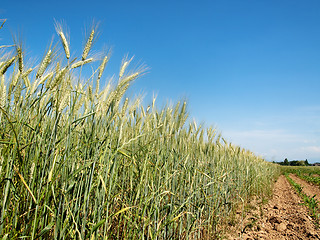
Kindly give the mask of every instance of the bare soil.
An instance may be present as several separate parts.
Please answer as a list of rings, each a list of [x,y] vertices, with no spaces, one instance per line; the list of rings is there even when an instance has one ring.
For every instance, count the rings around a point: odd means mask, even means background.
[[[226,236],[227,239],[246,239],[250,240],[257,239],[266,239],[279,240],[284,239],[288,240],[305,239],[320,239],[320,229],[317,228],[313,220],[310,216],[310,212],[301,199],[283,175],[281,175],[275,184],[272,198],[266,204],[254,207],[244,215],[246,216],[239,221],[240,228],[234,232],[231,227],[229,232],[233,232]],[[319,192],[319,187],[313,186],[304,181],[303,189],[306,190],[310,188],[313,193],[311,196],[315,194],[316,189],[311,187],[316,187]],[[302,185],[302,182],[298,181],[297,177],[293,176],[292,179]],[[239,220],[242,213],[239,213]]]

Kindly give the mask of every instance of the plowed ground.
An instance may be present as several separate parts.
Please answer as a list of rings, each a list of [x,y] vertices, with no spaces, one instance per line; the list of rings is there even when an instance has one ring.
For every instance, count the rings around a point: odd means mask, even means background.
[[[228,239],[270,239],[279,240],[284,239],[288,240],[305,239],[320,239],[320,229],[316,227],[314,221],[310,216],[310,212],[301,199],[283,175],[281,175],[275,184],[274,188],[273,197],[268,202],[268,203],[260,207],[256,207],[246,213],[246,217],[242,219],[240,229],[226,237]],[[298,181],[296,176],[292,176],[293,180],[302,185],[304,190],[308,191],[308,193],[313,193],[311,197],[315,194],[319,193],[320,194],[319,187],[311,185],[304,181]]]

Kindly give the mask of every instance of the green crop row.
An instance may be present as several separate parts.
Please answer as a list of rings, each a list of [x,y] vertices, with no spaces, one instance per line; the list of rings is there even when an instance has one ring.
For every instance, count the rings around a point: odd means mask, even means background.
[[[316,176],[303,174],[299,173],[301,174],[297,174],[297,176],[309,182],[317,185],[320,186],[320,176]]]
[[[284,173],[302,174],[306,175],[311,175],[315,174],[320,176],[320,167],[318,166],[281,166],[281,172]]]
[[[283,173],[290,173],[295,174],[299,177],[307,181],[320,186],[320,168],[316,166],[308,167],[303,166],[301,167],[289,166],[291,167],[286,166],[282,166],[281,168]]]
[[[295,182],[289,176],[287,172],[285,175],[290,184],[291,184],[303,200],[305,204],[309,209],[311,213],[313,218],[316,222],[317,225],[319,225],[319,221],[320,217],[319,210],[318,201],[315,199],[315,195],[311,197],[307,195],[303,192],[303,187]]]

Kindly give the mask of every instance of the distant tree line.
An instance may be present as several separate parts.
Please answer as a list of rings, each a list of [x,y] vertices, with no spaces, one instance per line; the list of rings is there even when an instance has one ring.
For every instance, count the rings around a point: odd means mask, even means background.
[[[286,157],[285,160],[282,162],[274,162],[274,161],[272,162],[280,165],[289,166],[311,166],[311,164],[309,164],[307,159],[305,160],[296,160],[288,161],[288,160]]]

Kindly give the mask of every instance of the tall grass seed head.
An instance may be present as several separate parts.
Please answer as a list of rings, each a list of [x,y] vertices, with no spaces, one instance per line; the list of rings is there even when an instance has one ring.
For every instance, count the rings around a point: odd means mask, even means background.
[[[55,24],[55,28],[58,35],[60,36],[61,42],[63,46],[67,60],[68,59],[70,58],[70,54],[69,43],[68,35],[65,34],[63,30],[62,25],[61,23],[56,22]]]
[[[49,49],[44,58],[37,72],[36,77],[37,78],[41,78],[41,77],[47,68],[51,61],[51,57],[52,53],[51,49]]]
[[[89,63],[93,61],[95,59],[91,58],[87,58],[89,59],[82,60],[75,63],[71,65],[71,67],[72,69],[77,68],[84,65]]]
[[[0,70],[0,74],[1,74],[3,75],[7,70],[14,62],[16,57],[15,56],[7,60],[3,63],[1,68]]]
[[[109,57],[107,54],[103,59],[101,64],[99,68],[98,79],[99,79],[101,78],[107,63],[108,63],[109,59]]]
[[[88,39],[84,48],[82,55],[82,61],[84,61],[87,57],[90,50],[92,46],[93,39],[94,37],[95,31],[93,28]]]
[[[57,72],[55,77],[52,81],[49,87],[50,88],[54,88],[58,85],[60,84],[60,83],[64,78],[68,70],[68,67],[66,67],[62,69],[58,72]]]
[[[22,49],[21,47],[17,47],[18,62],[19,70],[22,74],[24,66],[23,61],[23,54]]]
[[[132,61],[133,57],[132,58],[128,60],[127,57],[125,57],[122,62],[119,74],[119,78],[120,80],[123,76],[126,69],[130,63]]]
[[[6,89],[5,80],[5,76],[2,74],[0,77],[1,78],[0,87],[0,105],[1,107],[5,107],[6,99]]]

